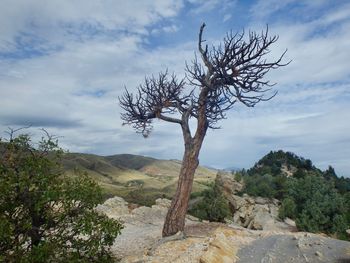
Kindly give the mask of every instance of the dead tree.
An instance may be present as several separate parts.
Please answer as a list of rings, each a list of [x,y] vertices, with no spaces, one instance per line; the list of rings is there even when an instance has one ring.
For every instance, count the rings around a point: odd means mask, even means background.
[[[176,192],[174,196],[163,227],[163,236],[169,236],[184,230],[185,218],[193,182],[195,171],[199,163],[199,153],[208,128],[218,129],[217,123],[225,117],[225,113],[233,107],[237,101],[251,107],[262,101],[267,101],[275,96],[276,92],[268,93],[273,85],[269,81],[264,79],[265,75],[272,69],[287,65],[282,63],[282,59],[286,51],[277,59],[269,62],[265,56],[270,52],[270,46],[278,40],[277,36],[268,37],[268,28],[260,34],[250,31],[246,39],[244,32],[235,34],[231,32],[227,34],[221,45],[208,49],[208,45],[203,46],[203,31],[206,24],[202,24],[199,32],[198,49],[201,56],[200,61],[196,57],[190,64],[186,64],[186,78],[178,80],[174,74],[170,75],[167,70],[156,77],[145,78],[145,82],[138,87],[136,94],[126,91],[119,99],[123,111],[121,117],[125,124],[129,124],[145,137],[149,135],[152,129],[152,121],[157,118],[169,122],[177,124],[181,127],[184,141],[184,154]],[[190,118],[196,119],[196,130],[192,132],[189,125]]]

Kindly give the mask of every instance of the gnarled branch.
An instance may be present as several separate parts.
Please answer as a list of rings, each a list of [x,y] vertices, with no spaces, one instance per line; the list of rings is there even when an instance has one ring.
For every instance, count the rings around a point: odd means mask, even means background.
[[[166,121],[183,125],[192,117],[197,119],[197,129],[218,128],[217,123],[226,117],[226,112],[239,102],[249,107],[254,107],[257,103],[272,99],[277,93],[270,90],[275,84],[265,79],[266,75],[270,70],[285,66],[290,63],[282,63],[286,50],[276,60],[268,60],[267,56],[270,52],[270,46],[278,40],[277,36],[269,37],[268,28],[260,33],[250,32],[246,35],[244,31],[238,33],[228,32],[221,45],[210,48],[204,44],[203,35],[205,24],[200,27],[198,39],[198,48],[201,60],[195,57],[191,64],[186,64],[186,84],[184,79],[178,81],[174,75],[169,76],[168,72],[160,73],[157,78],[153,76],[145,79],[144,83],[137,88],[136,96],[127,91],[119,98],[120,104],[124,111],[122,118],[125,124],[130,124],[145,136],[149,134],[152,128],[152,120],[156,118]],[[183,117],[184,113],[187,117],[185,122]],[[191,90],[186,86],[192,86]]]
[[[198,46],[206,72],[201,64],[196,58],[192,62],[192,66],[186,65],[187,78],[192,85],[201,87],[203,89],[208,88],[206,104],[206,115],[210,128],[218,128],[215,124],[226,116],[225,112],[232,108],[236,102],[240,102],[249,107],[254,107],[257,103],[272,99],[278,92],[268,93],[275,84],[265,79],[265,75],[272,69],[288,65],[291,62],[285,63],[281,63],[286,51],[276,60],[269,61],[266,57],[270,52],[270,46],[278,40],[277,36],[268,37],[268,27],[260,34],[250,31],[246,40],[245,36],[245,32],[235,33],[230,32],[224,39],[223,44],[216,47],[214,46],[209,50],[207,45],[203,48],[203,30],[206,24],[202,24],[199,35]],[[200,107],[199,102],[197,106],[198,112]],[[207,92],[202,90],[201,92]]]
[[[184,80],[178,81],[174,74],[169,77],[167,70],[165,73],[160,73],[157,78],[153,76],[145,79],[144,83],[138,87],[136,95],[134,95],[127,90],[124,93],[119,99],[120,105],[125,112],[120,115],[125,124],[129,124],[144,136],[147,137],[152,129],[152,120],[156,118],[173,123],[182,124],[182,120],[179,118],[169,116],[180,112],[180,114],[186,110],[186,101],[188,96],[183,96],[182,91],[184,87]]]

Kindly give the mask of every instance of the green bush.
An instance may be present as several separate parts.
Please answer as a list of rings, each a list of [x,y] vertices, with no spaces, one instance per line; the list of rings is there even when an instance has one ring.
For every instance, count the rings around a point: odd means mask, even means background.
[[[252,196],[259,196],[264,197],[271,198],[275,197],[276,193],[276,189],[274,181],[274,177],[268,174],[266,174],[262,176],[261,175],[257,175],[245,176],[244,179],[244,186],[245,184],[243,191],[244,192]]]
[[[284,219],[287,217],[294,219],[296,215],[296,205],[293,199],[289,198],[285,198],[282,202],[282,203],[279,209],[279,215],[278,213],[279,218]]]
[[[231,215],[231,214],[227,200],[223,196],[218,187],[214,184],[207,189],[203,191],[202,195],[202,199],[196,204],[193,207],[189,212],[192,215],[202,220],[208,220],[212,222],[225,222],[225,218]]]
[[[102,193],[97,184],[85,175],[78,175],[68,178],[63,175],[60,163],[63,152],[58,146],[56,141],[49,136],[45,137],[39,142],[39,146],[35,148],[28,135],[20,135],[0,145],[0,262],[111,262],[111,256],[109,248],[123,227],[121,223],[95,212],[94,207],[103,200]]]
[[[234,173],[234,179],[238,182],[240,182],[242,180],[242,176],[243,177],[241,172],[238,171]]]
[[[293,199],[296,205],[297,214],[296,219],[297,227],[301,230],[312,232],[323,232],[329,234],[334,233],[341,236],[349,226],[349,222],[346,216],[348,209],[345,197],[338,193],[332,181],[327,181],[323,176],[314,176],[310,175],[303,178],[290,180],[289,187],[289,198]]]

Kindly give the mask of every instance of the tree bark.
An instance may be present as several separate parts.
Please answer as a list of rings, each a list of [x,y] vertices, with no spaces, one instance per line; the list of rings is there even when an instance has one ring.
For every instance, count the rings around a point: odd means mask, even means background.
[[[188,205],[193,183],[194,175],[195,171],[198,166],[199,162],[198,157],[199,153],[199,149],[196,147],[189,147],[192,149],[186,149],[185,152],[179,177],[177,189],[166,217],[162,233],[163,237],[170,236],[175,234],[179,231],[184,231],[186,212],[187,214]]]
[[[200,95],[200,107],[196,133],[193,138],[188,124],[191,108],[183,114],[181,124],[185,147],[185,151],[179,176],[178,185],[170,207],[167,214],[163,228],[162,235],[164,237],[173,235],[180,231],[184,231],[186,212],[187,214],[189,200],[192,189],[195,171],[199,163],[199,153],[208,128],[208,124],[205,113],[206,102],[205,97],[208,93],[208,89],[204,88]]]

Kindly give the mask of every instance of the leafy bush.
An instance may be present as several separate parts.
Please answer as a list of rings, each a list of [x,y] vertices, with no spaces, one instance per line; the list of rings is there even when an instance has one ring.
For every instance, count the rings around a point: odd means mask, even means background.
[[[266,174],[262,176],[259,175],[247,176],[244,177],[244,181],[245,185],[243,191],[248,194],[252,196],[259,196],[263,197],[272,198],[274,197],[276,193],[276,189],[274,185],[274,179],[271,175],[267,174]]]
[[[237,182],[241,182],[241,181],[243,177],[242,173],[238,171],[234,173],[234,178]]]
[[[62,173],[60,162],[63,151],[58,147],[57,142],[51,136],[43,137],[36,149],[28,135],[21,135],[1,144],[0,151],[0,261],[9,262],[110,262],[111,258],[109,247],[123,227],[121,223],[98,213],[94,211],[94,207],[102,201],[102,193],[97,184],[85,175],[77,175],[72,178],[65,177]]]
[[[190,214],[203,220],[207,220],[217,222],[225,222],[225,218],[231,215],[231,214],[227,200],[223,196],[218,187],[214,183],[207,190],[202,191],[202,199],[196,204],[193,207],[189,212]]]
[[[298,213],[296,220],[297,225],[299,229],[312,232],[341,233],[346,230],[346,205],[344,197],[337,192],[333,184],[329,182],[321,176],[307,176],[307,177],[290,181],[289,195],[297,205],[296,209]]]
[[[279,209],[279,215],[278,213],[279,218],[284,219],[287,217],[294,219],[296,215],[296,205],[293,199],[289,198],[285,198],[282,202],[282,203]]]

